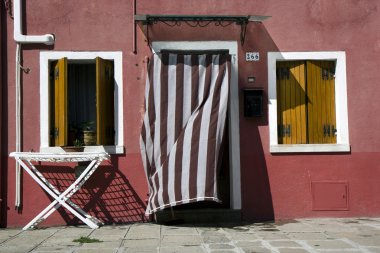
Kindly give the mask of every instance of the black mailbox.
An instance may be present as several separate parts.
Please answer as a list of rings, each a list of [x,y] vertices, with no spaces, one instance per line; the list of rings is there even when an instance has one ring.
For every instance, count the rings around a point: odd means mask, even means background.
[[[244,97],[244,116],[247,117],[252,117],[263,116],[263,89],[255,88],[245,88],[243,89]]]

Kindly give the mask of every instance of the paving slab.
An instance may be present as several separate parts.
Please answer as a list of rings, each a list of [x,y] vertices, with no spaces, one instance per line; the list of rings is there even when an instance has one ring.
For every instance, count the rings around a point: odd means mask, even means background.
[[[237,241],[245,241],[258,240],[259,238],[257,234],[253,233],[230,233],[229,236],[232,240]]]
[[[291,248],[297,247],[301,247],[301,245],[294,241],[286,240],[279,240],[277,241],[269,241],[269,242],[272,247],[282,248],[286,248],[293,247]]]
[[[158,239],[142,239],[138,240],[126,240],[124,241],[122,246],[127,248],[131,248],[148,249],[154,249],[158,248],[160,244],[160,240]]]
[[[228,244],[218,243],[216,244],[209,244],[207,248],[211,250],[224,250],[235,249],[235,245]]]
[[[236,246],[242,248],[246,248],[261,247],[262,245],[262,241],[260,240],[256,240],[258,241],[240,241],[235,243]]]
[[[103,237],[114,236],[120,238],[124,238],[127,233],[129,229],[129,226],[125,226],[127,227],[105,227],[101,229],[96,229],[91,233],[91,237]]]
[[[296,240],[325,240],[329,238],[329,236],[324,233],[320,232],[291,232],[286,235],[291,239]]]
[[[81,248],[76,250],[75,249],[74,253],[117,253],[118,251],[118,249],[110,248],[99,248],[95,249],[89,248],[90,249]]]
[[[319,249],[325,250],[330,249],[328,250],[341,249],[352,249],[353,247],[349,244],[348,243],[341,240],[320,240],[318,241],[312,241],[308,242],[310,246],[314,248],[314,249],[321,250]]]
[[[0,243],[1,243],[13,237],[22,232],[18,229],[0,229]]]
[[[251,247],[247,248],[242,248],[242,251],[245,253],[270,253],[271,251],[270,249],[263,247]]]
[[[68,247],[73,247],[80,246],[80,244],[81,243],[72,241],[79,238],[76,237],[65,237],[61,238],[50,238],[40,244],[41,247],[57,246]]]
[[[191,246],[195,246],[200,245],[203,243],[202,238],[198,235],[164,235],[161,240],[161,245],[162,247]]]
[[[136,252],[141,253],[157,253],[158,251],[158,249],[149,249],[133,248],[128,248],[122,247],[116,252],[119,253],[138,253]]]
[[[362,246],[376,246],[380,247],[380,236],[370,236],[366,237],[354,236],[349,236],[348,239]]]
[[[161,228],[159,225],[153,224],[135,224],[130,227],[125,237],[127,239],[135,239],[139,240],[140,239],[159,239],[160,237],[160,232]]]
[[[305,250],[307,249],[297,248],[281,248],[277,250],[281,253],[308,253],[311,251]]]
[[[183,227],[167,226],[163,226],[161,230],[161,234],[164,235],[198,235],[199,232],[198,232],[196,228],[192,226],[190,227]]]
[[[20,245],[13,245],[11,246],[1,246],[0,251],[2,253],[20,253],[31,252],[35,247],[36,246]]]
[[[202,239],[204,243],[208,244],[213,243],[226,243],[230,241],[231,240],[224,235],[202,235]]]
[[[148,223],[141,223],[100,227],[99,229],[91,229],[85,226],[75,226],[44,228],[26,231],[19,229],[0,229],[0,253],[23,253],[27,252],[36,253],[84,253],[88,252],[95,253],[99,252],[126,253],[132,252],[151,253],[166,253],[177,252],[181,253],[216,252],[250,252],[299,253],[309,252],[313,253],[330,252],[349,252],[380,253],[380,218],[347,218],[343,219],[301,219],[284,223],[270,223],[266,222],[246,224],[207,224],[197,225],[187,224],[172,226],[167,226]],[[101,240],[97,243],[85,243],[73,242],[74,239],[78,239],[82,236]]]
[[[69,251],[71,252],[75,250],[75,247],[56,246],[40,246],[31,252],[34,252],[32,253],[41,252],[45,252],[43,253],[52,252],[62,252]]]
[[[116,249],[120,247],[123,242],[121,241],[109,241],[111,242],[104,241],[102,240],[101,242],[89,243],[83,243],[79,246],[82,248],[86,248],[85,249],[89,248],[90,249],[107,248],[116,248]]]
[[[192,246],[190,247],[161,247],[159,251],[159,253],[203,253],[208,252],[200,246]]]
[[[261,232],[256,233],[257,237],[264,240],[273,240],[290,239],[288,233],[280,232],[282,231],[276,232],[265,232],[259,231]]]
[[[370,252],[375,253],[380,253],[380,247],[366,247],[365,249]]]
[[[96,235],[92,234],[88,237],[92,239],[97,239],[101,238],[102,241],[107,242],[122,241],[125,237],[125,235],[120,235],[116,234],[114,235],[110,234],[106,235]]]

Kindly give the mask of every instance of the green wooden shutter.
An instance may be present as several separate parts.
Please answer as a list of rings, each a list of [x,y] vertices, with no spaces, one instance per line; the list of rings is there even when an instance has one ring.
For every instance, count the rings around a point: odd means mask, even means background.
[[[97,129],[97,145],[114,145],[114,104],[114,74],[113,61],[105,60],[97,56],[96,61],[96,99]]]
[[[334,74],[335,70],[335,63],[332,61],[307,61],[307,84],[308,104],[307,103],[308,110],[308,135],[309,143],[336,143],[336,134],[335,136],[336,129],[335,102],[335,78]]]
[[[307,127],[306,104],[306,94],[305,61],[287,61],[285,62],[277,62],[276,70],[277,82],[277,102],[278,132],[278,144],[302,144],[307,143]]]
[[[66,146],[67,144],[67,96],[67,58],[62,58],[52,64],[53,69],[52,78],[54,87],[52,87],[54,92],[50,93],[55,96],[51,98],[51,102],[54,107],[54,114],[52,118],[52,127],[53,125],[52,134],[52,146]]]

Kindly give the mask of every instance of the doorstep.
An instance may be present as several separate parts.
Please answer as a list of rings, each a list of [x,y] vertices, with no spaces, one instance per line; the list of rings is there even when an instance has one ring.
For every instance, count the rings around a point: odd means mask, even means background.
[[[170,223],[170,222],[175,220],[178,222],[195,224],[204,223],[236,223],[241,222],[241,210],[236,210],[224,208],[204,208],[200,209],[177,209],[173,210],[174,218],[170,209],[166,209],[161,211],[156,212],[156,222],[160,224]]]

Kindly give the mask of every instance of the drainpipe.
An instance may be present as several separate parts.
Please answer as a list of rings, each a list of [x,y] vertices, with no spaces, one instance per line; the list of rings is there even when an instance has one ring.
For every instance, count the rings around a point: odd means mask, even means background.
[[[14,0],[14,39],[16,43],[16,107],[16,152],[21,152],[21,86],[20,82],[21,78],[21,45],[24,44],[40,43],[48,45],[53,45],[55,41],[55,38],[53,34],[37,35],[26,35],[22,34],[22,0]],[[20,166],[16,161],[16,193],[15,206],[20,208],[21,204],[21,189],[20,185],[21,171]]]
[[[2,191],[3,185],[3,166],[2,159],[3,155],[2,144],[2,137],[3,133],[2,132],[3,124],[1,123],[0,125],[0,176],[0,226],[4,224],[3,220],[3,215],[2,213],[4,212],[2,200],[3,194],[3,189]],[[0,123],[1,121],[2,122],[2,94],[3,80],[2,75],[3,61],[2,52],[3,48],[0,48]],[[3,24],[0,24],[0,42],[3,46],[3,39],[5,40],[3,36]],[[0,23],[2,20],[2,8],[0,5]]]

